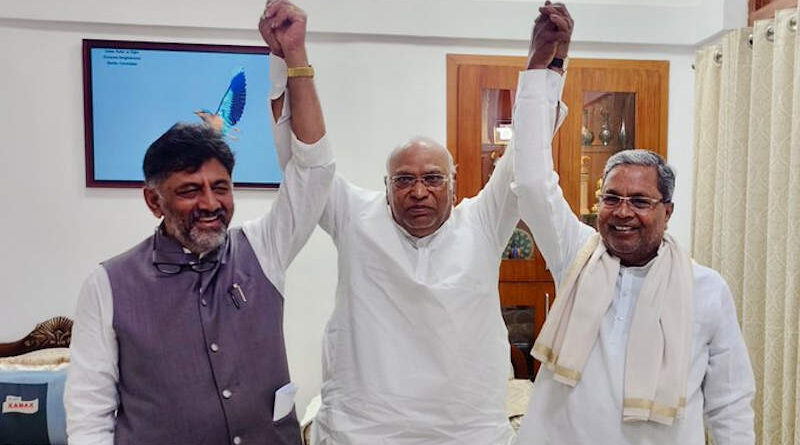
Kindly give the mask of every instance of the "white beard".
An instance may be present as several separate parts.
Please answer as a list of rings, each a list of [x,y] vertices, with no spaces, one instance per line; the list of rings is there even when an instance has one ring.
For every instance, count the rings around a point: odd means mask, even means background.
[[[180,218],[177,217],[168,210],[164,208],[164,217],[165,225],[168,234],[174,237],[186,248],[198,255],[202,255],[211,251],[222,245],[225,241],[227,234],[227,224],[218,230],[214,231],[208,231],[200,229],[194,225],[187,227]]]

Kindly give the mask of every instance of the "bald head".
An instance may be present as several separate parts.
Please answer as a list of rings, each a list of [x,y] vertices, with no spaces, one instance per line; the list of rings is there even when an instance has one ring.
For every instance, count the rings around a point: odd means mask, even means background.
[[[452,178],[455,174],[455,167],[452,156],[446,148],[432,139],[420,136],[411,139],[405,143],[394,148],[387,158],[386,165],[386,169],[387,175],[391,176],[394,172],[397,166],[397,159],[408,150],[431,152],[429,153],[437,157],[441,156],[442,166],[447,174]]]

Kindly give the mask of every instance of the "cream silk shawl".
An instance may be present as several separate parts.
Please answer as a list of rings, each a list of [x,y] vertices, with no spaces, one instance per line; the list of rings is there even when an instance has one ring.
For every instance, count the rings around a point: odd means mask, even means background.
[[[691,337],[693,325],[693,277],[691,260],[670,235],[666,234],[657,255],[646,276],[636,304],[627,346],[625,369],[623,412],[623,421],[653,421],[670,426],[683,411],[691,350]],[[619,260],[608,252],[599,234],[594,234],[577,256],[559,287],[559,295],[535,343],[532,354],[552,371],[555,380],[574,387],[580,379],[583,368],[596,341],[602,320],[613,298],[620,268]]]

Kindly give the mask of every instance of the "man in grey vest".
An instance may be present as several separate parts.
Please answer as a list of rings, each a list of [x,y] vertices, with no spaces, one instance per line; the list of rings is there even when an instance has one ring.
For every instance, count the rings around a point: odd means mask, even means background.
[[[208,126],[176,124],[150,146],[144,158],[145,200],[152,213],[162,220],[154,234],[124,253],[105,262],[88,277],[80,293],[72,342],[72,357],[65,397],[69,444],[148,444],[301,444],[293,400],[295,389],[290,380],[283,337],[283,292],[285,270],[313,231],[327,199],[334,166],[312,77],[287,85],[293,96],[292,112],[311,118],[294,120],[292,154],[272,210],[255,221],[246,222],[241,228],[227,229],[233,213],[232,169],[235,163],[231,151],[220,135]],[[291,33],[278,34],[286,50],[297,44],[304,55],[305,41],[296,41]]]

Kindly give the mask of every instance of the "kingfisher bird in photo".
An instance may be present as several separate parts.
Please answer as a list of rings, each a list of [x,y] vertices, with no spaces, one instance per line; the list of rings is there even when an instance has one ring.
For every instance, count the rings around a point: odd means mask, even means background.
[[[215,112],[205,109],[195,111],[195,114],[202,119],[204,123],[219,132],[222,136],[226,136],[231,130],[239,131],[233,128],[241,118],[243,113],[246,101],[246,79],[244,69],[240,68],[238,72],[233,76],[228,87],[219,104]]]

